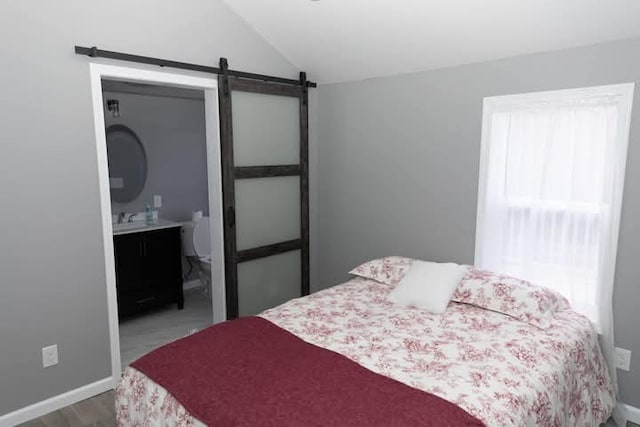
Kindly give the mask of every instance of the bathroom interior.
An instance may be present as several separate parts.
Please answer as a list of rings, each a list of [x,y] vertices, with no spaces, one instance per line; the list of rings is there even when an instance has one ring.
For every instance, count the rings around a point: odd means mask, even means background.
[[[208,173],[205,122],[204,92],[196,90],[103,79],[102,83],[107,149],[118,306],[121,364],[123,369],[140,356],[155,348],[212,324],[211,241],[207,177]]]

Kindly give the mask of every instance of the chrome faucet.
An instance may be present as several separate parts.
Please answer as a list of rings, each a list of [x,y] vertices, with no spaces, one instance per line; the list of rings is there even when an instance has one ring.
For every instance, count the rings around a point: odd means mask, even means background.
[[[133,218],[139,213],[133,213],[129,215],[127,223],[128,222],[130,223],[133,222]]]
[[[123,212],[119,212],[117,218],[117,223],[120,224],[123,222],[125,215],[125,213]]]

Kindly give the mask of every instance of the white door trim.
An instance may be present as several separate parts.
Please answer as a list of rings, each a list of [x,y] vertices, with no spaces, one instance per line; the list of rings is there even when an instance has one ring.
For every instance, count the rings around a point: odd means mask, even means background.
[[[209,209],[211,221],[212,275],[212,292],[213,324],[226,320],[226,304],[225,293],[223,220],[220,145],[217,82],[215,77],[200,77],[170,72],[158,71],[97,63],[90,63],[90,72],[100,197],[104,256],[108,306],[112,375],[112,384],[114,388],[121,376],[121,368],[114,254],[112,231],[112,221],[103,101],[101,80],[105,78],[203,90],[205,95],[206,138],[209,200]]]

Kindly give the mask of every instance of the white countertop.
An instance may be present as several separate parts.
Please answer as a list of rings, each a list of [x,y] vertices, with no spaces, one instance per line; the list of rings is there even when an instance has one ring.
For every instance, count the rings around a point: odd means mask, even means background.
[[[113,235],[118,235],[134,233],[145,232],[162,229],[178,227],[182,227],[182,224],[177,222],[161,219],[157,219],[151,224],[147,225],[145,221],[141,221],[127,222],[119,224],[113,224]]]

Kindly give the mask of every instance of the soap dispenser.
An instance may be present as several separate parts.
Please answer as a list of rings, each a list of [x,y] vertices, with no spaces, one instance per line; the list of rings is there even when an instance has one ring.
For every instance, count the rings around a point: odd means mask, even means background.
[[[152,208],[151,208],[150,204],[147,204],[145,208],[145,221],[147,225],[152,225],[154,221]]]

